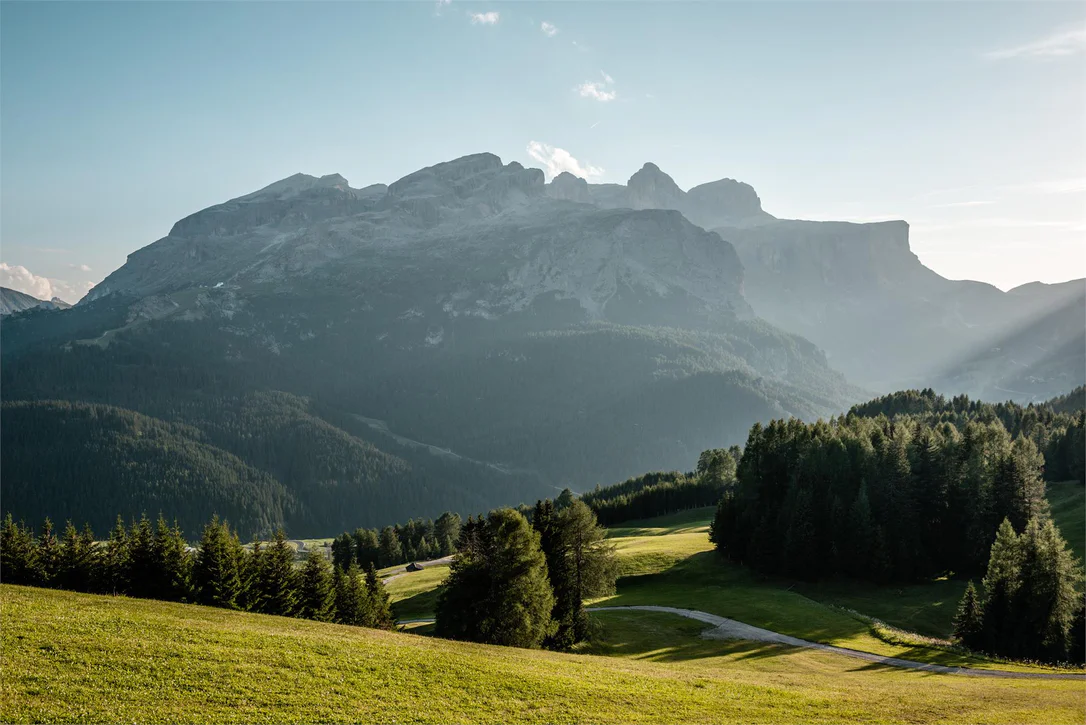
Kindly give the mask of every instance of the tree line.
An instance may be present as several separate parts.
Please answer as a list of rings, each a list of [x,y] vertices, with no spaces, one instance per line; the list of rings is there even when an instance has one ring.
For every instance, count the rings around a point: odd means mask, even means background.
[[[734,483],[737,462],[741,456],[740,448],[734,446],[727,449],[722,448],[706,450],[699,457],[696,471],[687,473],[677,472],[650,472],[607,487],[598,486],[580,497],[593,511],[602,525],[611,526],[627,521],[656,517],[689,509],[718,504],[727,487]]]
[[[947,398],[930,389],[898,391],[855,406],[849,411],[849,415],[874,418],[882,414],[892,419],[907,418],[918,419],[930,425],[949,422],[960,430],[973,421],[988,423],[998,420],[1013,438],[1026,437],[1032,440],[1045,457],[1044,478],[1050,481],[1077,480],[1086,484],[1086,387],[1080,386],[1070,393],[1039,404],[1022,405],[1009,401],[998,403],[975,401],[964,395]]]
[[[331,565],[317,550],[311,551],[302,568],[294,567],[295,552],[280,528],[269,542],[255,541],[249,549],[243,546],[235,530],[216,516],[204,526],[198,548],[190,548],[177,524],[169,525],[161,515],[153,526],[145,515],[126,528],[120,517],[105,542],[97,541],[89,525],[79,530],[69,521],[59,537],[48,518],[37,535],[21,522],[15,523],[9,513],[0,528],[0,565],[5,583],[37,586],[201,604],[239,610],[386,629],[393,627],[389,598],[372,562],[363,574],[356,561],[345,567]]]
[[[435,520],[429,519],[412,519],[405,524],[385,527],[381,530],[360,528],[352,532],[344,532],[334,539],[331,545],[333,563],[345,570],[353,562],[364,569],[372,564],[383,567],[415,561],[423,561],[453,554],[460,534],[461,516],[453,512],[445,512]]]
[[[564,650],[589,637],[589,626],[584,599],[613,592],[617,572],[613,546],[608,544],[592,510],[582,501],[564,494],[555,501],[538,501],[532,512],[531,523],[520,511],[508,508],[493,511],[485,517],[469,517],[459,535],[458,552],[438,599],[436,610],[436,634],[441,637],[510,646],[537,647]]]
[[[762,572],[811,579],[843,575],[877,582],[926,580],[950,573],[967,575],[984,571],[999,522],[1006,518],[1021,532],[1031,517],[1048,512],[1041,472],[1044,461],[1031,439],[1022,437],[1013,440],[999,421],[968,423],[961,431],[948,422],[931,426],[917,419],[862,418],[851,414],[845,418],[808,424],[793,420],[753,426],[737,471],[737,483],[720,501],[711,531],[712,540],[727,557]]]

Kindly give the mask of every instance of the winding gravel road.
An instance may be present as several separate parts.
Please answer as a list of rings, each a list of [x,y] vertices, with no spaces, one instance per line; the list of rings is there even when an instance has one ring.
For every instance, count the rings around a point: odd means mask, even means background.
[[[1086,680],[1086,674],[1060,673],[1019,672],[958,667],[922,663],[808,641],[778,633],[701,611],[653,605],[636,606],[592,607],[587,611],[614,611],[633,610],[670,613],[703,622],[714,627],[703,632],[703,637],[717,639],[735,639],[766,642],[820,650],[889,666],[940,673],[984,677],[1011,678]]]

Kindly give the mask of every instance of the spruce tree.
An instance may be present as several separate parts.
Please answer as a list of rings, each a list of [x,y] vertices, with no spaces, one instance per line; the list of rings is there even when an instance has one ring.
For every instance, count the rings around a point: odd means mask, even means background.
[[[154,597],[170,601],[190,601],[192,597],[192,577],[193,561],[187,550],[187,544],[180,529],[175,522],[172,527],[167,524],[164,518],[160,515],[157,521],[152,547],[154,567],[157,572]]]
[[[218,516],[214,516],[211,522],[205,526],[201,540],[194,573],[198,599],[202,604],[237,609],[244,596],[242,580],[243,552],[236,536],[232,534],[226,522],[219,520]]]
[[[130,563],[128,533],[121,516],[118,514],[114,528],[106,545],[102,563],[103,579],[101,588],[105,593],[114,594],[126,594],[130,588]]]
[[[391,613],[390,598],[383,583],[378,576],[375,565],[371,563],[366,573],[365,580],[365,592],[364,615],[367,626],[382,629],[390,629],[394,627],[395,621]]]
[[[146,515],[142,515],[139,521],[133,524],[130,530],[128,540],[129,572],[129,594],[136,597],[147,598],[156,598],[158,594],[158,569],[154,547],[154,532]]]
[[[1019,655],[1010,645],[1014,640],[1014,604],[1020,580],[1022,559],[1021,543],[1008,519],[1004,519],[997,532],[995,541],[992,546],[987,571],[983,581],[985,594],[983,623],[981,641],[985,652],[1004,654],[1014,657]]]
[[[275,537],[263,553],[263,562],[259,587],[263,601],[261,609],[263,613],[285,616],[291,616],[295,614],[298,602],[298,582],[294,567],[295,550],[286,542],[285,534],[281,529],[276,532]]]
[[[1022,656],[1053,662],[1067,660],[1071,647],[1070,634],[1079,605],[1078,587],[1081,579],[1081,568],[1067,547],[1065,541],[1050,518],[1033,516],[1020,538],[1021,557],[1018,590],[1013,607],[1015,642],[1012,648]]]
[[[9,513],[5,516],[2,529],[0,529],[0,581],[12,584],[35,585],[39,584],[38,576],[40,571],[37,548],[32,534],[22,522],[16,524]]]
[[[333,579],[335,620],[338,623],[357,626],[365,626],[369,618],[367,609],[368,605],[365,584],[356,563],[352,562],[345,571],[337,566],[334,572]]]
[[[391,566],[400,563],[404,561],[404,554],[401,542],[395,529],[390,526],[383,529],[380,534],[380,542],[379,565],[383,567]]]
[[[356,559],[355,544],[351,534],[344,533],[332,540],[331,547],[333,566],[345,569]]]
[[[328,621],[332,620],[335,593],[333,588],[332,571],[324,556],[315,549],[311,549],[300,575],[300,586],[298,606],[298,616],[319,621]]]
[[[366,570],[371,563],[377,564],[380,556],[380,544],[378,532],[372,529],[366,529],[358,528],[352,536],[354,542],[355,560],[360,570]]]
[[[982,642],[981,638],[983,630],[983,608],[973,583],[969,581],[954,618],[953,625],[954,638],[964,646],[971,649],[980,649]]]
[[[53,525],[50,519],[46,518],[43,523],[41,535],[37,537],[37,561],[38,571],[36,577],[40,585],[48,587],[59,585],[57,579],[61,565],[61,547],[53,529]]]
[[[62,539],[57,585],[62,588],[74,591],[87,592],[91,591],[97,574],[96,555],[92,533],[89,537],[80,534],[72,523],[68,520]]]
[[[551,616],[554,600],[547,574],[546,559],[539,545],[539,534],[532,529],[522,514],[512,509],[500,509],[490,513],[484,521],[474,524],[470,519],[461,536],[461,545],[436,608],[436,628],[439,636],[510,646],[537,647],[554,631]]]

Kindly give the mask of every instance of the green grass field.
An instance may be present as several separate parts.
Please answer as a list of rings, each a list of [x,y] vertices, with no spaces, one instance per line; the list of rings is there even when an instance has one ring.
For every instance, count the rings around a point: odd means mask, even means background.
[[[211,608],[2,585],[0,589],[1,720],[5,722],[509,722],[931,722],[1082,723],[1084,688],[1083,682],[983,679],[894,670],[833,655],[767,645],[699,640],[697,623],[663,615],[619,612],[600,617],[601,631],[589,654],[562,654],[492,647]]]

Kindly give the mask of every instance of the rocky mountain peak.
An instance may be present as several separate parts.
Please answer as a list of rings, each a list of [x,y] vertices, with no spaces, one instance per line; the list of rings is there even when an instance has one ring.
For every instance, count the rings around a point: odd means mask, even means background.
[[[676,209],[680,208],[684,193],[669,175],[665,174],[655,163],[647,162],[639,171],[632,175],[627,183],[628,200],[632,208],[637,209],[661,208],[670,209]]]
[[[547,194],[553,198],[584,203],[590,202],[588,183],[585,179],[576,176],[569,172],[561,172],[547,186]]]
[[[715,210],[718,215],[733,218],[753,217],[763,214],[760,198],[751,185],[729,178],[725,178],[694,187],[687,192],[687,199],[690,204],[700,209]]]

